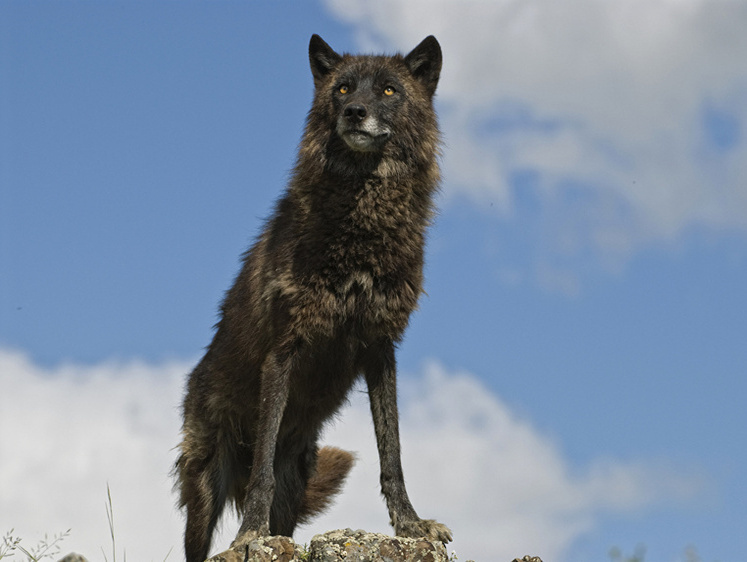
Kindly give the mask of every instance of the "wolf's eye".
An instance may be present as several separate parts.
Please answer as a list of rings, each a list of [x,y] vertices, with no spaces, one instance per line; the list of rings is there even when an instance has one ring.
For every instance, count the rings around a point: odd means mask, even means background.
[[[338,91],[342,94],[347,94],[349,91],[349,87],[346,85],[344,84],[339,86]]]
[[[391,96],[395,93],[395,89],[393,87],[389,86],[387,86],[384,90],[384,94],[387,96]]]

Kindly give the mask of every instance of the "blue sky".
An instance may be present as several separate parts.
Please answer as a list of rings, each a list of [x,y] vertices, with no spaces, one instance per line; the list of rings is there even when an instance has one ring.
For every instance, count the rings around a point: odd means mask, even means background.
[[[177,439],[180,380],[209,342],[219,302],[237,270],[239,256],[256,234],[287,180],[313,90],[306,54],[309,36],[319,32],[337,51],[406,51],[431,32],[442,42],[445,64],[437,101],[445,141],[440,214],[429,238],[426,295],[398,354],[403,381],[403,447],[417,452],[406,465],[409,486],[422,489],[419,510],[453,525],[460,559],[486,560],[475,529],[496,534],[512,557],[518,547],[557,560],[605,560],[612,545],[629,552],[645,543],[650,561],[682,560],[687,545],[695,545],[704,561],[727,560],[747,549],[742,527],[747,515],[747,414],[742,399],[747,389],[747,74],[746,1],[550,2],[535,2],[257,2],[5,2],[0,5],[0,376],[8,392],[0,410],[0,532],[14,527],[29,537],[74,526],[69,545],[107,544],[106,533],[78,527],[103,518],[106,480],[120,494],[124,541],[133,557],[142,532],[136,488],[157,505],[165,530],[144,542],[155,559],[180,542],[180,521],[164,475]],[[365,460],[338,513],[352,518],[359,487],[374,486],[362,525],[386,525],[383,503],[375,497],[375,472]],[[356,444],[356,430],[368,422],[356,401],[329,437]],[[45,449],[69,471],[51,471]],[[314,532],[348,523],[324,518]],[[151,467],[143,452],[166,455]],[[454,484],[459,478],[474,481],[475,490]],[[449,487],[440,503],[431,489]]]

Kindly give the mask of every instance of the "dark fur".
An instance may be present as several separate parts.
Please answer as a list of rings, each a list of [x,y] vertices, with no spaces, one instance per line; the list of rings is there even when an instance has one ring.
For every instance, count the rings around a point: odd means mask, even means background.
[[[213,530],[227,500],[233,500],[244,518],[232,547],[239,547],[258,536],[272,534],[292,535],[297,524],[322,511],[340,488],[353,462],[352,454],[332,448],[316,449],[323,424],[339,409],[356,379],[363,375],[367,381],[381,464],[381,487],[396,534],[450,541],[450,530],[437,522],[419,519],[408,498],[401,468],[396,397],[395,346],[401,339],[422,290],[425,232],[432,215],[432,198],[439,180],[437,160],[439,134],[432,102],[441,67],[441,52],[437,40],[429,36],[406,57],[337,55],[319,36],[312,36],[309,49],[315,96],[290,184],[257,242],[245,255],[243,268],[226,296],[213,342],[190,376],[183,408],[183,441],[175,470],[182,504],[186,509],[185,551],[188,562],[199,562],[207,557]]]

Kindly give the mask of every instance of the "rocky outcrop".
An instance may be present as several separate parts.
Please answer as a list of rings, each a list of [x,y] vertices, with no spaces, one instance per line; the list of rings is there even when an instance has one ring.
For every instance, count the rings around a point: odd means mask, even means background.
[[[207,562],[449,562],[449,557],[442,542],[391,536],[359,530],[345,529],[332,531],[314,536],[308,550],[298,545],[290,537],[278,536],[264,537],[253,541],[245,548],[225,551],[210,558]],[[58,562],[88,562],[81,555],[70,554]],[[539,557],[524,556],[516,559],[512,562],[543,562]]]
[[[345,529],[332,531],[314,536],[307,551],[294,543],[291,538],[279,536],[262,538],[251,542],[248,546],[243,549],[226,551],[212,557],[206,562],[394,562],[448,562],[449,558],[445,546],[442,542],[391,536],[360,530]],[[543,562],[537,557],[525,556],[512,562]]]
[[[390,562],[448,562],[448,556],[443,543],[436,541],[428,541],[424,539],[414,539],[390,536],[358,530],[344,529],[313,536],[309,551],[311,560],[317,562],[383,561]]]
[[[327,532],[313,537],[308,550],[303,549],[289,538],[280,536],[262,538],[251,542],[245,549],[225,551],[210,558],[207,562],[294,562],[298,561],[319,562],[365,562],[372,561],[395,562],[448,562],[448,556],[442,542],[390,536],[358,530],[346,529]]]
[[[250,542],[248,546],[244,548],[235,550],[231,549],[218,554],[210,558],[207,562],[293,562],[305,560],[309,560],[309,557],[304,558],[304,554],[301,549],[291,538],[282,536],[271,536],[269,537],[263,537]]]

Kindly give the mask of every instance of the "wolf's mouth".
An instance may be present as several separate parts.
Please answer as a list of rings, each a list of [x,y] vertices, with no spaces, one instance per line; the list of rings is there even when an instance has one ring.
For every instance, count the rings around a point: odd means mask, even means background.
[[[385,131],[377,134],[374,134],[365,130],[359,129],[352,129],[345,132],[344,134],[347,135],[362,137],[367,137],[371,139],[378,140],[384,140],[389,137],[389,132]]]
[[[378,134],[373,134],[367,131],[359,129],[352,129],[345,132],[341,135],[348,146],[354,150],[361,151],[374,151],[380,148],[383,143],[389,138],[390,134],[387,130]]]

